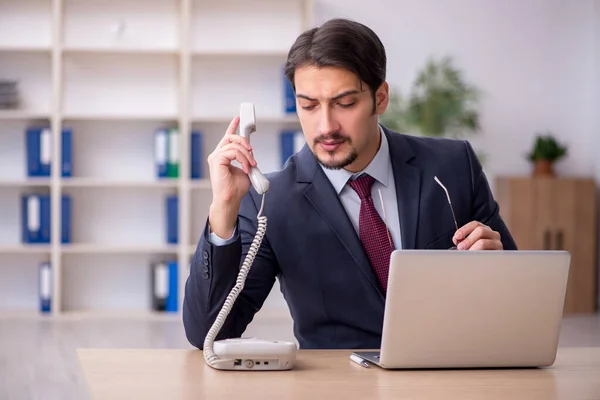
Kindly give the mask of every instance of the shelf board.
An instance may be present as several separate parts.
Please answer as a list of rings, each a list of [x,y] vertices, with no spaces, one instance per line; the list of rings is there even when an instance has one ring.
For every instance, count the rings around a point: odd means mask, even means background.
[[[211,183],[209,179],[195,179],[190,181],[190,188],[198,190],[211,189]]]
[[[10,188],[33,187],[49,187],[51,184],[51,178],[28,178],[21,180],[0,180],[0,187]]]
[[[61,248],[62,254],[176,254],[178,249],[178,245],[123,245],[115,244],[73,243],[71,244],[62,244]]]
[[[135,55],[146,55],[167,56],[178,55],[180,50],[176,48],[137,48],[129,47],[131,48],[123,47],[86,47],[82,46],[80,47],[71,46],[62,48],[63,53],[67,55]]]
[[[75,177],[73,178],[63,178],[60,184],[64,187],[81,188],[160,188],[177,188],[178,184],[178,179],[170,178],[162,180],[137,180],[133,181],[125,180],[114,180],[99,178],[79,178]]]
[[[51,46],[39,45],[40,46],[34,45],[16,46],[12,45],[0,44],[0,52],[24,53],[46,53],[50,54],[52,50]]]
[[[285,59],[288,55],[289,49],[266,49],[262,50],[258,49],[225,49],[221,50],[211,49],[197,49],[192,52],[193,57],[280,57]]]
[[[0,245],[0,254],[6,255],[8,254],[12,255],[33,254],[49,254],[51,251],[51,246],[48,244],[16,244],[14,245]]]
[[[292,115],[270,116],[264,116],[262,117],[257,115],[256,118],[257,125],[261,123],[274,123],[295,124],[299,124],[299,120],[296,114],[290,114]],[[198,116],[193,118],[192,119],[192,123],[224,123],[229,124],[233,118],[233,116],[229,117],[225,116],[209,117],[204,117]]]
[[[76,121],[124,121],[122,122],[137,121],[147,122],[156,121],[166,121],[173,122],[178,120],[178,116],[171,114],[167,115],[153,114],[131,114],[129,115],[125,114],[121,115],[115,114],[73,114],[65,113],[62,118],[63,120]]]
[[[0,109],[0,120],[24,120],[43,119],[50,120],[50,115],[45,113],[41,113],[24,110]]]

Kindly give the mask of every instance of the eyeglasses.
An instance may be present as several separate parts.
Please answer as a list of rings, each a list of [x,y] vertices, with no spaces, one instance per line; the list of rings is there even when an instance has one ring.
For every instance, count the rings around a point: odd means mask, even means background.
[[[434,175],[434,180],[440,185],[445,192],[452,214],[457,232],[459,228],[452,205],[448,190],[447,189],[441,182],[436,175],[435,177]],[[448,249],[449,250],[456,250],[457,248],[458,247],[454,246]]]

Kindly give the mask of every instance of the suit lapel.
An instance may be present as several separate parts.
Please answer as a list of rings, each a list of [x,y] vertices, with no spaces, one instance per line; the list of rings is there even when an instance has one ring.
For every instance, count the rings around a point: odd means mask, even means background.
[[[312,206],[327,223],[348,252],[352,257],[361,271],[379,293],[382,293],[378,281],[358,236],[339,198],[327,177],[320,168],[309,148],[305,146],[299,155],[298,170],[298,182],[312,183],[307,185],[304,191],[305,196]]]
[[[304,195],[315,210],[328,224],[334,233],[355,261],[357,266],[378,292],[381,293],[379,284],[358,236],[340,200],[331,184],[315,159],[310,149],[305,145],[298,155],[297,170],[297,182],[302,183],[309,183],[304,190]],[[407,163],[415,156],[409,142],[401,135],[388,130],[384,126],[383,131],[388,139],[391,163],[394,175],[397,198],[403,249],[414,249],[416,245],[416,239],[420,201],[421,173],[418,168]]]
[[[383,128],[384,132],[387,136],[390,149],[390,157],[394,175],[398,206],[398,212],[400,223],[402,242],[403,249],[415,249],[418,221],[420,198],[421,174],[418,168],[408,163],[414,156],[410,143],[401,135]]]

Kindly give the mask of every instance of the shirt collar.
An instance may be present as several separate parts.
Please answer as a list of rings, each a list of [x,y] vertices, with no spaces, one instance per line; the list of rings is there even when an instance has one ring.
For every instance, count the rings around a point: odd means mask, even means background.
[[[332,184],[338,195],[342,191],[349,179],[354,179],[363,173],[367,173],[387,188],[388,184],[388,173],[390,160],[389,149],[387,138],[380,125],[379,128],[381,139],[380,148],[373,159],[364,170],[355,173],[342,169],[336,170],[328,169],[320,165],[326,175]]]

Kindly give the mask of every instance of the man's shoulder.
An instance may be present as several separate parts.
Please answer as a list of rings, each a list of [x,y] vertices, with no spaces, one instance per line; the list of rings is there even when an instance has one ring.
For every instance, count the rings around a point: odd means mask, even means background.
[[[400,133],[388,130],[388,139],[396,142],[396,148],[408,147],[408,150],[403,150],[404,153],[410,154],[415,164],[425,166],[437,166],[446,165],[449,163],[457,163],[469,165],[473,163],[475,155],[469,142],[465,140],[441,137],[419,136]]]
[[[442,137],[420,136],[392,132],[392,137],[400,137],[409,144],[417,156],[436,156],[460,153],[464,156],[467,142],[464,140]]]

